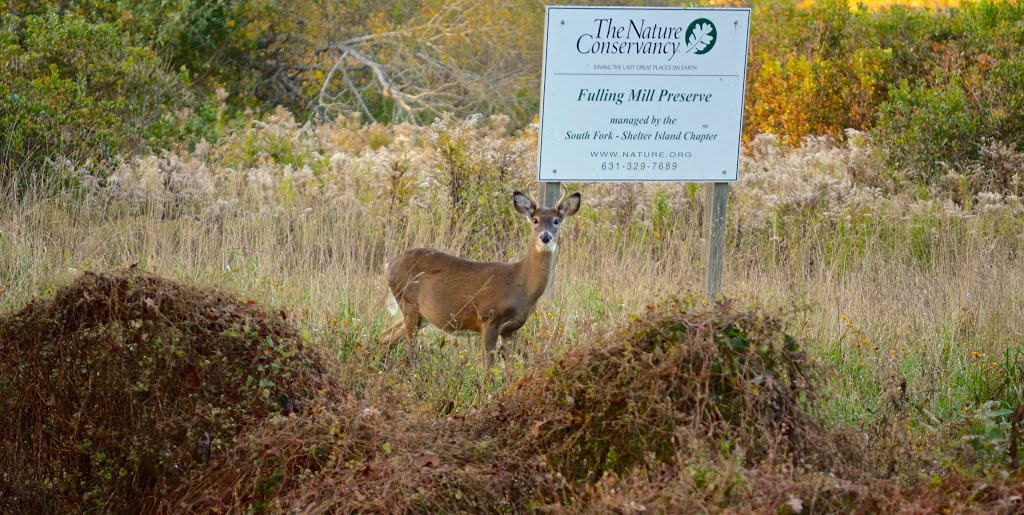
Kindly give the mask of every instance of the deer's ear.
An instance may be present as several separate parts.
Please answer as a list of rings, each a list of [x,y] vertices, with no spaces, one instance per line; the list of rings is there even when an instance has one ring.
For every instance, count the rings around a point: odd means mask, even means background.
[[[517,211],[527,218],[531,217],[536,209],[536,205],[530,197],[523,193],[517,191],[513,193],[513,202]]]
[[[559,214],[564,218],[570,217],[577,213],[581,204],[581,193],[576,192],[561,200],[556,208]]]

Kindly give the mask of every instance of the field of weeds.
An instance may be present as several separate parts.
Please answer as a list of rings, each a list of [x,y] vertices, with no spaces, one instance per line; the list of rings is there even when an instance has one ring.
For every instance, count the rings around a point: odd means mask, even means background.
[[[364,125],[349,117],[317,126],[299,124],[285,110],[229,133],[214,144],[135,158],[104,179],[82,174],[83,187],[61,195],[8,194],[0,204],[0,395],[9,423],[1,429],[0,511],[156,510],[577,511],[983,511],[1007,513],[1022,509],[1018,449],[1024,385],[1024,204],[1012,191],[957,187],[999,174],[1019,186],[1018,152],[995,146],[975,178],[954,172],[927,188],[902,183],[886,169],[867,134],[850,131],[844,141],[810,137],[796,147],[764,135],[745,145],[740,176],[730,198],[723,302],[700,298],[702,189],[693,185],[569,185],[583,194],[583,210],[562,231],[555,282],[513,350],[491,370],[481,370],[477,339],[424,331],[415,346],[385,352],[374,340],[388,324],[382,263],[410,247],[427,245],[474,259],[515,260],[524,252],[527,224],[512,209],[512,190],[535,191],[536,133],[532,127],[510,135],[505,118],[440,119],[429,127]]]

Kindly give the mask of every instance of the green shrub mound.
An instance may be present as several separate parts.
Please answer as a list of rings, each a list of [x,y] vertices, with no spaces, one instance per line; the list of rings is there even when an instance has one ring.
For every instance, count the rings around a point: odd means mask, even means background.
[[[35,300],[18,312],[0,316],[0,411],[4,419],[0,432],[0,512],[76,512],[92,508],[116,512],[144,510],[207,461],[226,455],[239,433],[274,414],[301,412],[327,385],[325,361],[306,346],[283,312],[275,312],[225,293],[201,289],[133,270],[99,274],[88,273],[47,299]]]

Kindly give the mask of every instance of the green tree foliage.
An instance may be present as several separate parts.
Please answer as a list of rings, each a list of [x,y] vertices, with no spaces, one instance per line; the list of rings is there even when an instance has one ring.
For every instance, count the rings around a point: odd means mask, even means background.
[[[140,149],[151,132],[158,129],[165,114],[183,98],[184,77],[166,71],[165,66],[152,50],[130,44],[114,25],[93,23],[75,15],[48,14],[17,19],[9,17],[0,19],[0,126],[5,127],[0,136],[0,175],[4,182],[24,183],[45,170],[44,163],[62,158],[108,165],[120,154]]]
[[[967,167],[978,161],[985,146],[998,141],[1024,149],[1024,26],[1024,8],[1019,3],[988,0],[964,4],[961,8],[935,11],[895,7],[869,11],[846,0],[821,0],[803,8],[788,0],[755,1],[746,110],[746,137],[765,132],[779,134],[794,144],[807,135],[829,134],[840,138],[845,128],[872,129],[877,142],[886,150],[894,167],[908,174],[908,178],[931,183],[945,170]]]
[[[896,167],[910,173],[911,178],[930,183],[941,177],[945,171],[965,167],[983,160],[983,149],[994,143],[1008,144],[1020,151],[1024,150],[1024,30],[1024,7],[1014,3],[998,4],[985,2],[967,5],[946,20],[942,30],[934,30],[928,60],[921,64],[922,73],[902,76],[896,86],[890,90],[887,101],[880,106],[875,134]]]
[[[237,94],[259,86],[259,80],[269,73],[267,47],[280,35],[294,34],[297,27],[279,16],[281,2],[274,0],[120,0],[98,2],[94,0],[7,0],[8,12],[21,16],[54,13],[60,16],[77,16],[90,22],[107,24],[119,30],[132,44],[153,49],[175,69],[187,68],[198,86],[216,87],[218,83],[230,83]]]

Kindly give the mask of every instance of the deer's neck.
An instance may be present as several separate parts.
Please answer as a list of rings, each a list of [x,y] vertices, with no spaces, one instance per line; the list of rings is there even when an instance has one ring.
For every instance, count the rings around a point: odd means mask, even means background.
[[[520,269],[521,279],[525,288],[527,297],[534,304],[544,292],[548,284],[551,275],[555,260],[555,253],[538,250],[535,245],[532,244],[524,260],[519,263]]]

